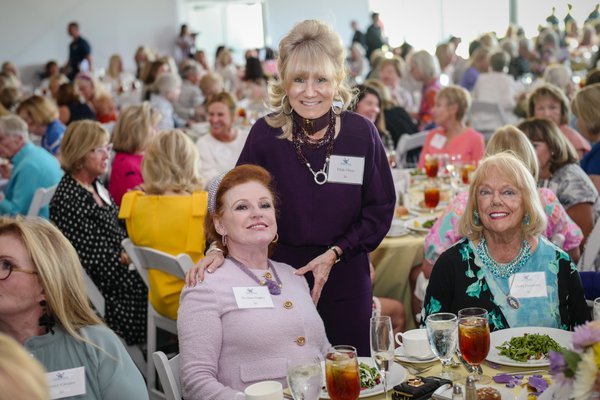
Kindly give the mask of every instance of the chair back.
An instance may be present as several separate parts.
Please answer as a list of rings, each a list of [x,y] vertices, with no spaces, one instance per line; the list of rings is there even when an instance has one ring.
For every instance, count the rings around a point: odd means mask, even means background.
[[[38,188],[35,193],[33,197],[28,211],[26,216],[38,216],[41,209],[49,204],[56,190],[57,185],[46,188]]]
[[[398,168],[406,168],[408,160],[407,159],[407,155],[409,151],[423,147],[426,138],[429,131],[423,131],[412,134],[403,134],[400,138],[397,145],[396,150]]]
[[[163,388],[167,400],[182,400],[182,394],[179,369],[179,359],[180,355],[178,354],[169,360],[163,351],[155,351],[152,356],[159,378],[159,380]]]
[[[468,121],[472,128],[484,134],[493,133],[494,131],[510,122],[508,117],[507,117],[499,104],[480,101],[473,101],[468,113]]]
[[[589,235],[586,242],[583,254],[581,256],[578,265],[578,271],[595,271],[595,267],[594,263],[600,252],[600,219],[597,220],[592,231]]]

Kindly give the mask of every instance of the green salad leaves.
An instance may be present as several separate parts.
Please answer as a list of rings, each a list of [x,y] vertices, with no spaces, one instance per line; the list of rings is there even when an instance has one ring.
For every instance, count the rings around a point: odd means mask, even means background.
[[[366,364],[361,362],[359,365],[359,369],[360,381],[361,389],[369,389],[374,387],[381,382],[381,377],[377,369]]]
[[[562,347],[553,339],[549,336],[545,334],[524,334],[524,335],[511,338],[509,341],[505,341],[502,345],[495,347],[499,350],[499,354],[520,362],[526,362],[530,360],[537,360],[548,357],[549,351],[561,351]]]

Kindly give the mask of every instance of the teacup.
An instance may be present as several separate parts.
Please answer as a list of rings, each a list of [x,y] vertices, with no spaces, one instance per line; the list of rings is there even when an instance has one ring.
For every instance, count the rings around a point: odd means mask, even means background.
[[[283,387],[281,383],[277,381],[263,381],[251,385],[246,388],[243,393],[240,392],[235,395],[236,400],[283,400]]]
[[[433,357],[434,355],[431,350],[426,329],[414,329],[401,333],[402,332],[397,333],[395,337],[396,341],[404,351],[405,356],[419,358],[424,358]]]

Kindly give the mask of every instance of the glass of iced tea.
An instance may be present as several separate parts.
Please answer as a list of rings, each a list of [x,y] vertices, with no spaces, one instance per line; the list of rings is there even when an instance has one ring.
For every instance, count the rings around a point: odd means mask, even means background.
[[[471,176],[475,170],[476,166],[472,164],[466,164],[462,166],[461,175],[462,182],[466,185],[470,183]]]
[[[345,346],[341,345],[332,347],[326,355],[325,363],[326,375],[326,384],[329,397],[333,400],[357,400],[360,394],[360,389],[359,370],[356,349],[351,346]]]
[[[440,201],[440,186],[434,181],[425,184],[424,191],[424,203],[427,208],[433,213],[435,209],[438,205]]]
[[[478,367],[483,362],[487,356],[490,348],[490,335],[487,310],[481,308],[474,307],[459,310],[458,315],[458,330],[459,348],[462,356],[468,363],[474,367]],[[477,369],[479,373],[473,372],[471,373],[477,383],[486,384],[491,382],[491,378],[481,374],[481,370]]]
[[[425,157],[425,170],[426,174],[429,178],[433,178],[437,177],[438,173],[439,165],[439,161],[437,156],[432,154],[427,154]]]

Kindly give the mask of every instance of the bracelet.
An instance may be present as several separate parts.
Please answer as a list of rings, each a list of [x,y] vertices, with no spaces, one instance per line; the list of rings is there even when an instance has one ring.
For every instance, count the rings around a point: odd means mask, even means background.
[[[341,259],[341,255],[336,246],[331,246],[327,249],[330,250],[332,250],[336,256],[336,261],[335,259],[334,264],[338,263]]]

